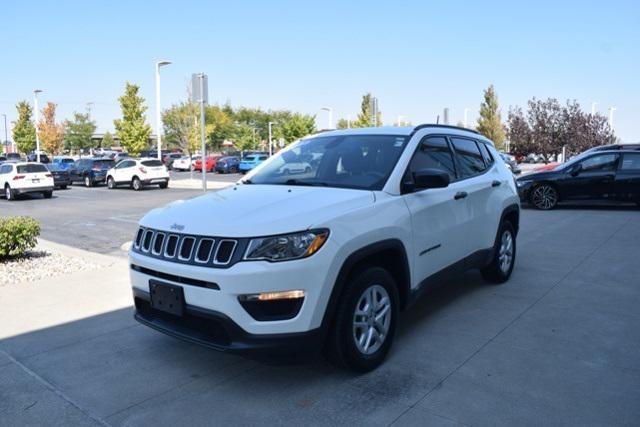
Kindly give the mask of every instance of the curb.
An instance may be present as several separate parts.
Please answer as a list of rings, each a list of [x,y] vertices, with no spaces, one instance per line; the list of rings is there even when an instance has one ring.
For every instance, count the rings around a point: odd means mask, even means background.
[[[117,263],[127,262],[123,258],[110,255],[106,255],[93,252],[69,246],[39,238],[38,239],[38,247],[42,249],[60,253],[67,256],[85,259],[93,262],[102,266],[111,266]]]

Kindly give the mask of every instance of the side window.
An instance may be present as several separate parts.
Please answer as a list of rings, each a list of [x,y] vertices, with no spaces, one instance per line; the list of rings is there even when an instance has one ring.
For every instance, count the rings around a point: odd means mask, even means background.
[[[456,172],[453,159],[447,140],[443,137],[426,137],[420,144],[418,149],[411,160],[408,171],[409,175],[407,179],[412,181],[413,173],[423,169],[438,169],[448,173],[451,181],[456,180]]]
[[[488,166],[492,165],[494,161],[493,157],[487,147],[485,143],[478,142],[478,145],[480,149],[483,158],[486,165]]]
[[[458,164],[460,167],[460,174],[462,179],[467,178],[480,173],[486,169],[483,158],[475,141],[469,139],[455,138],[451,138],[452,143],[458,160]]]
[[[6,174],[10,173],[11,169],[11,166],[9,165],[2,165],[4,166],[0,167],[0,174]]]
[[[260,156],[259,159],[261,161],[267,160],[268,156]]]
[[[620,169],[626,171],[640,171],[640,154],[629,154],[625,153],[623,156],[621,167]]]
[[[615,170],[618,158],[618,154],[603,154],[601,155],[596,155],[584,160],[581,164],[582,168],[582,172],[594,172],[613,171]]]

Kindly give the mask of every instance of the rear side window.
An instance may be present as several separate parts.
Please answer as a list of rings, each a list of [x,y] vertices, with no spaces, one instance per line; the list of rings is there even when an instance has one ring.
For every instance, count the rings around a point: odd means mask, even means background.
[[[12,166],[10,165],[4,165],[0,167],[0,174],[7,174],[11,172],[12,168]]]
[[[487,147],[484,143],[478,142],[478,145],[485,163],[485,165],[489,166],[493,164],[494,160],[493,157]]]
[[[421,142],[419,147],[412,159],[409,166],[409,171],[410,175],[408,179],[412,180],[413,173],[425,169],[438,169],[449,174],[450,180],[453,181],[456,179],[456,172],[452,155],[445,137],[428,137]]]
[[[28,164],[26,165],[21,165],[17,166],[17,173],[33,173],[48,172],[48,170],[45,165],[41,164]]]
[[[467,139],[457,138],[450,138],[456,154],[460,170],[459,172],[462,179],[467,178],[483,172],[486,168],[483,158],[475,141]]]
[[[142,164],[143,165],[149,167],[158,167],[163,165],[163,163],[159,160],[146,160],[141,162]]]
[[[636,171],[640,170],[640,154],[623,154],[623,158],[622,163],[620,169],[627,171]]]

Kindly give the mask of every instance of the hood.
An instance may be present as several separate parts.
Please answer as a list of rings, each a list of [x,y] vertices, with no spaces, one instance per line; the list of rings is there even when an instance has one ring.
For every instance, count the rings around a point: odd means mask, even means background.
[[[542,180],[545,179],[555,178],[559,175],[559,171],[543,171],[539,172],[536,172],[527,174],[523,176],[518,177],[517,180],[520,181]]]
[[[168,231],[178,231],[184,233],[225,237],[249,237],[278,234],[304,230],[316,225],[327,217],[328,212],[337,215],[374,203],[374,193],[366,190],[359,190],[278,185],[252,185],[237,185],[217,192],[213,192],[188,200],[179,200],[164,207],[152,210],[140,220],[142,226]]]

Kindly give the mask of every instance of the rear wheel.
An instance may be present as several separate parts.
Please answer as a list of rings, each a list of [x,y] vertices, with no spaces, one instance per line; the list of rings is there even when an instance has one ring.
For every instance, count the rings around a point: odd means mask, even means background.
[[[90,187],[94,184],[89,176],[85,176],[84,181],[85,186],[88,187]]]
[[[530,198],[531,203],[537,208],[543,210],[548,210],[553,209],[557,205],[558,199],[558,193],[556,189],[552,185],[546,184],[541,184],[533,188]]]
[[[67,189],[67,184],[64,184],[60,186],[60,189],[64,190]]]
[[[168,186],[168,182],[163,182],[165,183],[160,183],[159,186],[160,189],[166,189]]]
[[[484,279],[493,283],[503,283],[508,280],[513,270],[516,256],[516,241],[515,232],[512,224],[508,221],[503,221],[497,235],[492,252],[493,253],[491,261],[487,266],[480,270]]]
[[[139,191],[143,188],[141,180],[137,177],[134,177],[132,181],[132,186],[135,191]]]
[[[369,371],[380,365],[384,360],[392,344],[399,311],[399,299],[395,281],[388,271],[379,267],[370,267],[353,276],[342,296],[336,311],[336,316],[329,335],[325,350],[326,355],[333,363],[361,372]]]
[[[42,193],[44,198],[48,199],[52,197],[52,192],[50,189],[49,191],[45,191]]]
[[[107,185],[108,189],[115,189],[116,185],[115,186],[115,181],[113,177],[109,176],[107,179]]]
[[[16,196],[14,191],[12,190],[8,184],[6,184],[5,187],[5,197],[7,201],[11,201],[15,200]]]

